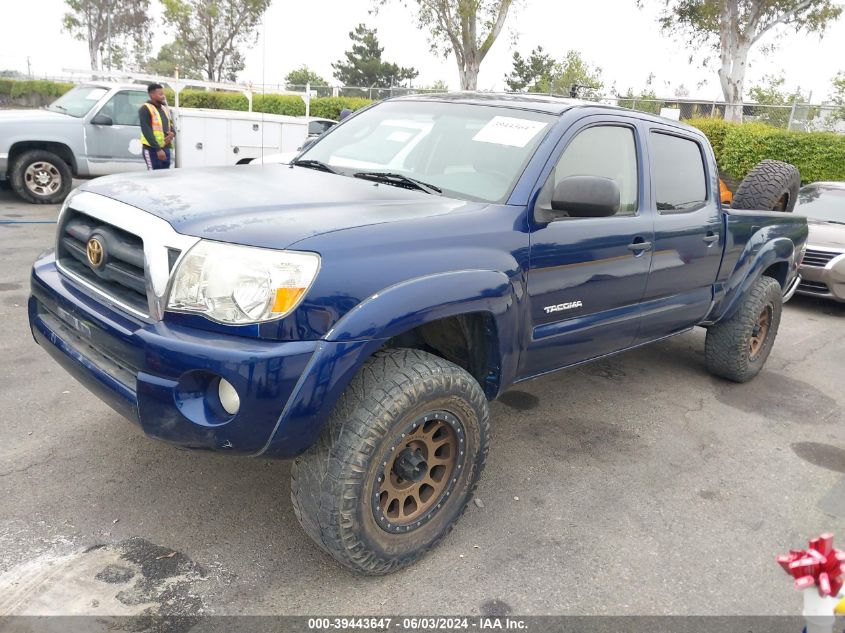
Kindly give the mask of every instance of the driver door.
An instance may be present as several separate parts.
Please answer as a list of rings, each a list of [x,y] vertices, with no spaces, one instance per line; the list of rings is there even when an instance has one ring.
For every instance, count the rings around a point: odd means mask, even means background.
[[[570,176],[595,176],[615,180],[620,192],[620,206],[615,214],[605,217],[568,217],[564,210],[549,222],[539,222],[534,214],[530,236],[530,261],[528,280],[531,326],[531,338],[521,359],[520,375],[526,378],[630,347],[635,340],[640,326],[639,304],[644,294],[651,264],[654,235],[653,218],[646,205],[647,188],[644,179],[643,143],[637,122],[622,116],[585,118],[561,140],[563,149],[537,200],[536,206],[551,206],[551,196],[557,183]]]
[[[96,112],[91,115],[86,125],[86,143],[90,174],[96,176],[131,171],[144,170],[146,167],[141,153],[142,147],[140,139],[140,122],[138,116],[138,110],[148,97],[145,91],[124,90],[116,93]]]

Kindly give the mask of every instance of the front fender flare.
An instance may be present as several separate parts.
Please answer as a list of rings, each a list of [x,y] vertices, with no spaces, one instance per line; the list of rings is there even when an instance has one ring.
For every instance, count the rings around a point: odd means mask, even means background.
[[[522,296],[522,284],[513,283],[505,273],[494,271],[468,270],[432,275],[403,282],[372,295],[343,317],[327,334],[300,379],[267,444],[258,454],[267,457],[290,458],[306,450],[317,438],[336,403],[362,365],[392,338],[426,323],[443,318],[476,312],[489,312],[496,322],[501,384],[511,383],[518,363],[518,330],[516,304]]]
[[[514,301],[511,282],[506,273],[484,270],[466,270],[424,276],[399,283],[375,294],[364,300],[340,319],[325,336],[327,341],[343,341],[393,337],[432,320],[473,312],[486,311],[498,317],[507,313]]]
[[[492,388],[485,386],[488,397],[495,397],[501,385],[510,384],[517,371],[519,351],[519,329],[517,305],[523,296],[523,284],[500,271],[472,269],[433,274],[401,282],[374,294],[347,313],[325,336],[328,342],[345,342],[374,339],[390,339],[427,323],[445,318],[474,313],[485,313],[491,315],[495,324],[496,336],[491,354],[498,362],[498,379]]]

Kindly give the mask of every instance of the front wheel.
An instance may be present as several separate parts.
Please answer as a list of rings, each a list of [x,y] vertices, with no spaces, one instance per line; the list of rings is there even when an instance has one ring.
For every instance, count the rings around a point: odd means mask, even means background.
[[[317,442],[308,452],[296,459],[293,466],[291,495],[295,513],[304,530],[319,546],[345,566],[365,575],[385,574],[415,562],[447,535],[470,502],[489,449],[490,429],[487,400],[477,381],[462,368],[431,354],[415,350],[399,349],[376,354],[360,371],[341,398]]]
[[[759,373],[766,361],[773,346],[780,323],[782,308],[782,290],[780,285],[774,278],[763,276],[755,282],[740,308],[731,318],[710,327],[707,332],[705,344],[705,357],[707,366],[711,373],[736,382],[747,382]]]
[[[56,204],[62,202],[71,190],[72,182],[72,173],[67,163],[54,153],[44,150],[32,150],[24,153],[15,160],[11,172],[11,185],[15,192],[26,201],[36,204]]]

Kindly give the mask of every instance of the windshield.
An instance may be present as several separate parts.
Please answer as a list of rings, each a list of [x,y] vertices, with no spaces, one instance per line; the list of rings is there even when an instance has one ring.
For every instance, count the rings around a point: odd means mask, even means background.
[[[799,193],[798,204],[795,209],[795,213],[803,215],[808,218],[826,222],[832,222],[845,223],[845,188],[824,187],[823,185],[804,187]]]
[[[78,118],[84,117],[93,107],[108,91],[104,88],[96,86],[77,86],[66,93],[47,107],[48,110],[59,112]]]
[[[417,101],[396,101],[383,103],[357,114],[322,138],[302,155],[301,159],[318,161],[345,175],[378,172],[397,174],[434,186],[448,196],[491,202],[502,202],[512,189],[534,151],[550,127],[554,117],[545,114],[506,108],[465,104]]]

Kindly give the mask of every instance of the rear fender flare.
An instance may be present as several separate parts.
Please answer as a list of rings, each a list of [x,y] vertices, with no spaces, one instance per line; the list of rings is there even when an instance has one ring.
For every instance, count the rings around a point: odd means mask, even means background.
[[[753,285],[766,270],[773,265],[780,262],[787,262],[789,269],[793,271],[796,253],[792,240],[786,237],[779,237],[763,243],[755,254],[754,249],[761,243],[757,240],[751,241],[740,259],[729,280],[721,303],[724,307],[712,321],[719,321],[731,318],[741,306],[743,300]]]

